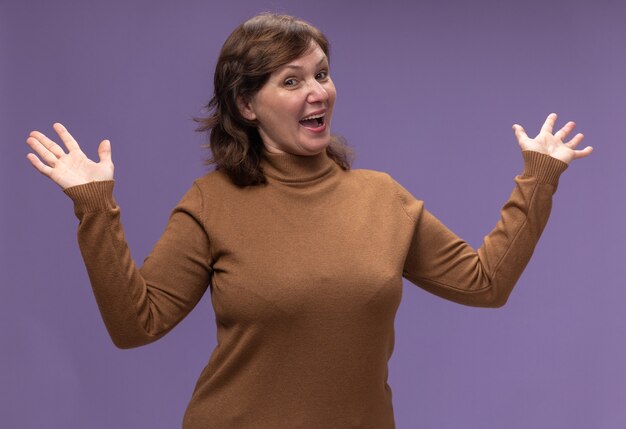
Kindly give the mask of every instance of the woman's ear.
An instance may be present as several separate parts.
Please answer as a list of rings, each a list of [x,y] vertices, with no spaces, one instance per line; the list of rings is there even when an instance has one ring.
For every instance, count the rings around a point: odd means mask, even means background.
[[[250,100],[245,98],[242,96],[237,96],[237,104],[239,111],[243,118],[247,120],[252,121],[256,120],[256,115],[253,108]]]

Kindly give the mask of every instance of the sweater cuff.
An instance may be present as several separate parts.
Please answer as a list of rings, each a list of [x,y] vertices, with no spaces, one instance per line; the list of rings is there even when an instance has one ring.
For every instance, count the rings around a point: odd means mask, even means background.
[[[549,155],[534,151],[522,151],[522,155],[524,160],[524,168],[522,176],[536,178],[539,182],[557,186],[560,175],[567,169],[568,164]]]
[[[104,181],[95,181],[80,185],[69,187],[62,191],[74,201],[74,211],[78,217],[80,214],[99,211],[107,211],[116,208],[117,205],[113,197],[114,180],[108,180]]]

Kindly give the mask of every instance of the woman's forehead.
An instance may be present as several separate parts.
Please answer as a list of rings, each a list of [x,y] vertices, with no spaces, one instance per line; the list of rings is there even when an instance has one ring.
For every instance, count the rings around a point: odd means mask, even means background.
[[[302,69],[313,66],[321,66],[325,64],[328,60],[326,55],[320,47],[316,43],[312,42],[311,48],[308,50],[301,56],[280,67],[277,71],[279,72],[284,70],[295,69]]]

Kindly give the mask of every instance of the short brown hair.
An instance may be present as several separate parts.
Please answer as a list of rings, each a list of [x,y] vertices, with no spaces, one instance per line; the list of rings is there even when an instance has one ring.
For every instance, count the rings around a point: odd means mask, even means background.
[[[226,172],[235,185],[244,186],[262,184],[267,182],[260,164],[263,154],[263,144],[255,123],[245,119],[240,113],[238,102],[240,98],[249,99],[255,95],[268,80],[272,72],[305,54],[310,48],[311,42],[317,43],[324,53],[329,57],[329,42],[322,32],[310,24],[292,16],[263,13],[246,21],[235,29],[224,43],[215,69],[214,80],[214,94],[206,107],[209,113],[208,117],[195,119],[200,124],[196,131],[209,133],[209,142],[206,146],[211,150],[212,156],[206,163],[216,165],[217,169]],[[331,140],[326,149],[327,153],[343,170],[350,169],[351,152],[341,138],[331,135]]]

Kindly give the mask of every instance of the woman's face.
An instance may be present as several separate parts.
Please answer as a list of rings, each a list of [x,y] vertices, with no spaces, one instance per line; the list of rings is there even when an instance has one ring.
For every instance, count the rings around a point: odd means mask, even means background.
[[[336,96],[336,90],[330,77],[328,59],[318,44],[312,43],[311,48],[306,54],[287,64],[271,74],[269,79],[259,91],[246,103],[241,106],[242,115],[247,119],[256,121],[261,138],[268,151],[275,153],[288,153],[298,155],[314,155],[324,150],[330,141],[330,127],[332,112]]]

